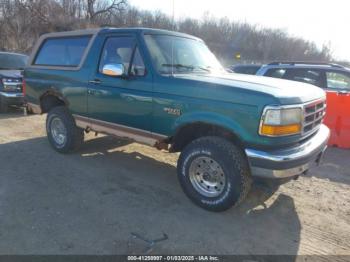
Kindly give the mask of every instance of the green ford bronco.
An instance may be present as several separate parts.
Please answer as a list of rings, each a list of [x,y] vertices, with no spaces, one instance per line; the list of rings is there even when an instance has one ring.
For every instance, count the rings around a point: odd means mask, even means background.
[[[185,193],[195,204],[212,211],[222,211],[238,204],[247,196],[253,177],[278,178],[294,177],[306,173],[312,164],[319,162],[325,150],[329,136],[329,129],[322,124],[326,108],[325,93],[317,87],[302,83],[263,77],[232,74],[227,73],[202,40],[192,36],[175,32],[140,28],[121,29],[105,28],[48,34],[41,37],[35,46],[24,73],[26,85],[26,97],[30,110],[36,113],[48,113],[46,125],[48,139],[53,148],[62,154],[76,150],[83,142],[85,132],[94,131],[126,138],[172,152],[181,152],[178,162],[178,178]]]

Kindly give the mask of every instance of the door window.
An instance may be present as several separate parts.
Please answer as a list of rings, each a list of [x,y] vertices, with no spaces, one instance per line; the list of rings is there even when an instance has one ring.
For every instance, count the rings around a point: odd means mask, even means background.
[[[317,70],[311,69],[303,69],[297,68],[299,69],[288,69],[284,77],[286,79],[296,81],[303,82],[318,86],[320,87],[324,87],[322,79],[322,72]]]
[[[350,91],[350,74],[348,75],[338,72],[326,72],[327,82],[327,88],[331,89],[342,90]]]
[[[104,46],[100,60],[99,71],[102,72],[103,67],[108,64],[123,64],[125,73],[129,72],[130,63],[135,45],[135,41],[133,37],[111,37],[107,39],[107,40]]]
[[[144,62],[140,53],[139,48],[136,48],[133,59],[132,66],[131,65],[130,75],[135,76],[145,76],[146,74],[146,70]]]

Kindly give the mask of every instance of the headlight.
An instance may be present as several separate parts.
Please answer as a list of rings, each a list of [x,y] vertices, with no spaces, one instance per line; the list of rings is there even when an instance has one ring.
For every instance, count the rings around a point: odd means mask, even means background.
[[[298,134],[302,131],[302,118],[303,116],[301,108],[274,108],[266,108],[262,117],[261,122],[260,129],[259,131],[260,135],[269,136],[284,136]]]

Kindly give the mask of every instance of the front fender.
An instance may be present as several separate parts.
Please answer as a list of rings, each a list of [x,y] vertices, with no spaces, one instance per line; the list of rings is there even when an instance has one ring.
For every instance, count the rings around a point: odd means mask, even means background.
[[[248,137],[248,133],[244,129],[237,121],[226,116],[211,112],[190,112],[192,113],[187,113],[180,116],[174,123],[172,127],[173,134],[174,134],[183,127],[190,124],[198,123],[202,123],[214,125],[219,126],[226,129],[230,131],[238,137],[242,142],[247,141]]]

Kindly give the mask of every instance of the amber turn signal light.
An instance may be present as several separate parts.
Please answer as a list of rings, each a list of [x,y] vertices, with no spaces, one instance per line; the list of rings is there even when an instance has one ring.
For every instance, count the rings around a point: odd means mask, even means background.
[[[297,134],[301,132],[301,125],[299,124],[292,124],[290,125],[277,126],[269,125],[262,125],[261,129],[261,133],[262,135],[271,136],[280,136]]]

